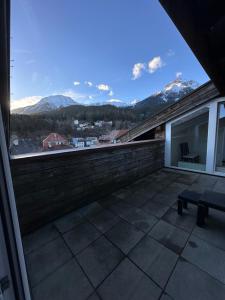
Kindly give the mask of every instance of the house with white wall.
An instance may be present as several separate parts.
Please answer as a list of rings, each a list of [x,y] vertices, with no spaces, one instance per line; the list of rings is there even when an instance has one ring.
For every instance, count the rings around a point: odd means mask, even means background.
[[[165,166],[171,168],[180,169],[225,176],[225,97],[221,97],[219,92],[213,83],[209,81],[175,103],[151,117],[119,138],[119,142],[126,142],[150,139],[155,139],[161,130],[161,136],[165,136]]]

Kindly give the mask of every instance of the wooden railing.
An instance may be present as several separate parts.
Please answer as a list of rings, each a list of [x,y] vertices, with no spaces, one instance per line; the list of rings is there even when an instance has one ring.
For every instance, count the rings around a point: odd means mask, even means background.
[[[90,202],[101,198],[121,187],[130,184],[134,181],[164,166],[164,140],[152,140],[150,141],[134,142],[126,144],[117,144],[95,149],[54,153],[38,155],[30,155],[26,157],[22,157],[11,160],[12,173],[21,229],[23,233],[29,232],[77,208],[81,207]]]

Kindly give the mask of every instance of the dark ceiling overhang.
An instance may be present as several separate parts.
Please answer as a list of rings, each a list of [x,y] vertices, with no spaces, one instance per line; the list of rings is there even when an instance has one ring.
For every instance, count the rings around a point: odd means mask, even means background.
[[[222,95],[225,95],[225,1],[221,0],[159,0],[162,5],[189,46],[215,85]]]

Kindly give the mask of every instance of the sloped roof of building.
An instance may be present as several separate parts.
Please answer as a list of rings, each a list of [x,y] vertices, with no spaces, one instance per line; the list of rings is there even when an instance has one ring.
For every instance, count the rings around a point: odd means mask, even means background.
[[[131,141],[149,131],[184,113],[205,103],[211,100],[216,97],[220,96],[220,93],[212,82],[213,81],[209,81],[198,88],[175,103],[165,109],[162,110],[157,113],[144,121],[144,122],[130,130],[118,138],[116,139],[122,142],[127,142]]]
[[[121,130],[113,130],[107,135],[103,135],[99,137],[99,140],[104,141],[111,141],[117,139],[121,138],[119,137],[122,136],[128,132],[128,130],[127,129],[123,129]]]
[[[42,141],[45,142],[67,142],[67,139],[61,135],[57,133],[51,133]]]

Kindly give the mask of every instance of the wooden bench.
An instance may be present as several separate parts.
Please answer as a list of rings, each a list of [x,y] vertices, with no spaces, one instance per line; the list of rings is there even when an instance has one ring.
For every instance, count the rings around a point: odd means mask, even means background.
[[[209,208],[211,208],[225,212],[225,194],[220,193],[211,191],[206,191],[202,194],[199,193],[194,191],[184,190],[178,197],[178,214],[181,215],[183,214],[183,208],[187,209],[188,207],[188,203],[191,203],[197,206],[198,206],[197,217],[197,225],[202,227],[205,223],[205,219],[209,214]]]
[[[211,191],[205,191],[202,195],[200,199],[198,204],[197,223],[198,226],[203,226],[205,223],[205,217],[208,216],[209,212],[209,208],[212,208],[221,211],[225,212],[225,194]]]
[[[197,192],[188,190],[184,190],[181,194],[178,195],[178,203],[177,201],[178,207],[178,214],[181,215],[183,214],[183,208],[187,209],[188,207],[188,203],[195,204],[193,205],[198,205],[199,201],[201,197],[201,194]]]

